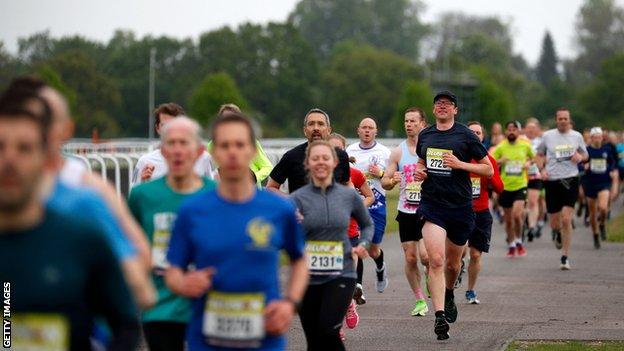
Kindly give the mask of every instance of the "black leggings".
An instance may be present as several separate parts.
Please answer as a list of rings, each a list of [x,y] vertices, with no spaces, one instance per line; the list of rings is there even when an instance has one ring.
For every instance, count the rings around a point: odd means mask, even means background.
[[[307,350],[311,351],[322,350],[345,350],[344,346],[340,338],[339,333],[341,327],[348,307],[351,301],[356,283],[356,279],[352,278],[337,278],[325,283],[318,285],[309,285],[305,294],[299,314],[306,338],[308,346]]]
[[[163,322],[149,322],[143,323],[143,332],[150,351],[184,351],[184,345],[187,323],[169,322],[161,321]]]

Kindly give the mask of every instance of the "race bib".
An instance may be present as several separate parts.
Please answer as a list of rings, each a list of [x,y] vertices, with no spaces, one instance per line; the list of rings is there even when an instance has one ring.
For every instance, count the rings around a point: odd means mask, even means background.
[[[426,165],[429,173],[441,175],[450,176],[452,170],[450,167],[444,166],[443,161],[443,154],[448,153],[452,153],[452,150],[432,148],[428,148],[426,152]]]
[[[263,293],[227,293],[215,291],[208,292],[204,314],[202,330],[208,344],[223,347],[251,348],[260,346],[265,336],[264,316],[265,296]]]
[[[598,158],[600,159],[591,159],[590,162],[590,169],[592,173],[601,174],[602,174],[606,173],[607,169],[607,160],[603,158]]]
[[[511,176],[517,176],[522,175],[523,165],[523,163],[519,161],[508,161],[505,166],[505,169],[506,175]]]
[[[169,264],[166,259],[166,256],[169,245],[169,241],[171,236],[171,229],[177,214],[168,212],[166,213],[158,213],[154,215],[154,230],[152,244],[152,265],[154,269],[162,270],[168,268]]]
[[[555,148],[555,157],[558,162],[560,162],[570,160],[575,150],[573,146],[571,145],[566,144],[562,145],[557,145]]]
[[[531,177],[535,177],[539,175],[539,170],[538,166],[534,163],[529,167],[528,171],[528,175]]]
[[[12,349],[16,350],[31,351],[65,351],[69,349],[69,335],[70,329],[68,321],[64,316],[57,314],[52,314],[16,313],[12,319]]]
[[[406,185],[405,192],[405,199],[407,203],[413,205],[417,205],[420,203],[421,197],[421,190],[422,182],[411,182]]]
[[[339,241],[308,241],[306,244],[305,249],[308,256],[308,267],[313,275],[325,275],[340,274],[343,269],[344,251],[343,242]]]
[[[479,177],[471,177],[472,198],[474,199],[479,198],[479,197],[481,193],[481,181]]]

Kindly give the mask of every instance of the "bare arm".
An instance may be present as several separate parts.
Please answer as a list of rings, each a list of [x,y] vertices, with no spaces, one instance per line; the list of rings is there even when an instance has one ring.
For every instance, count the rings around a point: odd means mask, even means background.
[[[172,292],[179,295],[191,298],[198,298],[207,292],[212,287],[212,277],[214,273],[214,269],[210,268],[205,268],[200,270],[187,272],[176,266],[168,268],[165,275],[165,282]]]
[[[271,190],[271,189],[279,191],[280,189],[281,184],[269,177],[268,180],[267,184],[266,186],[267,190]]]
[[[373,193],[370,187],[367,182],[364,182],[360,188],[358,188],[361,194],[365,197],[363,200],[364,204],[367,208],[373,204],[375,200],[375,198]]]
[[[398,170],[398,165],[401,155],[401,150],[398,146],[397,148],[393,149],[390,155],[386,169],[384,175],[381,180],[382,187],[386,190],[392,190],[397,183],[395,178],[395,174]]]
[[[459,169],[476,174],[481,176],[488,177],[492,177],[494,173],[492,165],[487,155],[475,164],[473,163],[460,161],[456,156],[451,153],[445,153],[443,156],[444,165],[453,169]]]

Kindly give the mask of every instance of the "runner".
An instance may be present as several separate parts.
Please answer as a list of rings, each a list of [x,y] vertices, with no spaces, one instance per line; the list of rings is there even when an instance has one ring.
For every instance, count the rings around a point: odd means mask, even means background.
[[[529,179],[527,187],[527,202],[528,212],[527,216],[528,228],[527,238],[530,243],[533,239],[541,237],[541,230],[544,224],[545,204],[543,188],[543,184],[537,163],[533,162],[527,171]],[[541,142],[541,127],[539,122],[535,117],[527,118],[527,122],[524,129],[526,137],[530,140],[533,153],[537,156],[537,148]]]
[[[503,183],[500,177],[498,166],[494,158],[488,152],[487,156],[492,165],[494,173],[492,177],[485,177],[471,174],[473,205],[473,209],[475,213],[475,227],[468,239],[468,246],[464,251],[465,255],[469,248],[470,254],[470,260],[468,268],[468,289],[465,294],[466,300],[471,304],[480,304],[475,287],[478,276],[481,269],[481,254],[489,252],[491,237],[491,232],[493,219],[489,209],[489,190],[490,186],[495,193],[500,194],[503,192]],[[483,139],[483,127],[478,121],[468,122],[468,126],[482,142]]]
[[[590,132],[590,138],[591,144],[587,146],[588,160],[584,165],[585,169],[585,175],[580,179],[587,199],[589,210],[589,217],[593,235],[594,245],[596,249],[600,248],[600,240],[606,240],[607,236],[606,229],[606,224],[609,202],[618,195],[618,181],[616,161],[610,147],[603,144],[603,133],[601,127],[593,127]]]
[[[619,135],[617,144],[616,145],[616,151],[618,154],[618,169],[620,184],[624,184],[624,132],[621,131],[617,134]]]
[[[159,146],[158,148],[140,157],[134,169],[132,180],[133,186],[164,176],[167,172],[167,166]],[[153,112],[155,122],[154,129],[159,136],[164,125],[169,121],[179,116],[185,115],[185,111],[180,105],[170,102],[158,106]],[[211,178],[213,173],[211,162],[211,158],[207,151],[204,151],[195,164],[194,169],[199,176]]]
[[[5,299],[10,302],[11,339],[9,347],[15,350],[40,350],[44,349],[87,350],[91,348],[89,337],[95,315],[103,315],[107,320],[112,332],[111,349],[132,350],[138,345],[139,329],[134,302],[108,240],[98,224],[87,217],[64,214],[45,206],[38,193],[44,175],[49,153],[47,141],[51,115],[46,102],[36,94],[23,91],[19,94],[0,98],[0,274],[4,283]],[[7,289],[13,292],[11,298],[6,297]],[[3,346],[7,346],[6,334]]]
[[[165,258],[173,222],[182,201],[201,191],[214,188],[214,182],[207,178],[201,178],[194,172],[193,167],[203,150],[201,145],[200,126],[194,121],[183,115],[167,123],[161,131],[161,151],[166,163],[168,171],[165,176],[132,188],[128,201],[132,213],[143,228],[152,247],[152,281],[158,290],[158,300],[155,306],[143,313],[142,318],[144,335],[150,351],[184,350],[185,331],[191,312],[189,299],[175,295],[166,287],[163,274],[168,265]]]
[[[362,261],[356,255],[352,255],[355,263],[356,261],[356,269],[357,275],[356,286],[354,292],[354,301],[351,302],[347,310],[345,320],[348,328],[353,329],[359,324],[359,316],[356,308],[356,304],[365,304],[366,300],[362,289],[363,265]],[[344,185],[354,187],[363,198],[364,207],[368,208],[375,200],[374,195],[367,182],[364,174],[355,167],[350,167],[350,182]],[[348,230],[348,235],[352,246],[355,247],[359,242],[361,235],[357,222],[354,218],[351,218]],[[333,147],[344,150],[346,146],[346,139],[341,135],[333,132],[329,137],[328,141]],[[341,331],[341,336],[344,334]]]
[[[587,150],[581,134],[572,129],[570,111],[566,108],[558,108],[555,114],[556,129],[551,129],[544,133],[542,142],[538,148],[538,154],[546,193],[547,211],[549,215],[551,228],[553,232],[556,247],[562,251],[560,269],[569,271],[570,267],[568,256],[571,243],[572,225],[572,218],[574,211],[574,205],[578,197],[579,182],[578,177],[579,172],[577,164],[587,159]]]
[[[67,159],[61,154],[61,144],[70,138],[73,127],[66,99],[57,91],[38,79],[30,77],[20,77],[12,81],[5,94],[12,94],[19,92],[36,95],[44,100],[50,108],[51,122],[48,135],[48,157],[45,175],[42,180],[41,195],[47,206],[64,213],[74,214],[80,212],[96,221],[101,227],[112,245],[114,252],[121,262],[124,275],[138,304],[143,308],[151,306],[156,301],[155,292],[149,281],[145,268],[149,255],[148,246],[141,229],[131,216],[124,202],[120,201],[115,191],[108,182],[90,172],[78,161]],[[25,105],[15,97],[11,102],[16,105]]]
[[[339,164],[334,147],[326,141],[319,140],[311,142],[306,152],[305,164],[310,173],[311,183],[295,191],[291,196],[303,218],[303,226],[306,238],[306,252],[309,258],[308,265],[311,274],[310,283],[304,297],[299,314],[308,345],[308,350],[345,350],[339,334],[342,321],[352,298],[356,282],[356,273],[352,253],[365,259],[373,234],[373,223],[360,197],[354,190],[333,181],[333,170]],[[347,234],[349,223],[353,215],[361,229],[361,236],[356,246],[352,246]]]
[[[499,144],[494,151],[493,156],[502,167],[501,178],[504,185],[504,189],[499,199],[499,203],[504,208],[505,223],[505,227],[507,235],[507,242],[509,246],[507,257],[512,258],[516,256],[522,257],[526,255],[526,250],[522,242],[522,229],[525,217],[524,214],[528,182],[527,169],[532,163],[535,155],[529,143],[518,139],[521,128],[519,121],[511,121],[506,123],[505,130],[506,139]]]
[[[286,152],[271,172],[267,185],[267,189],[279,190],[281,186],[284,182],[288,181],[288,191],[290,194],[309,183],[308,175],[304,167],[305,154],[308,144],[315,140],[323,140],[327,139],[331,132],[331,128],[329,115],[325,112],[316,108],[308,111],[304,119],[304,125],[303,129],[307,142],[301,144]],[[339,163],[334,172],[334,178],[337,182],[342,183],[349,181],[350,172],[349,157],[345,151],[340,150],[336,150],[339,159]]]
[[[220,180],[215,191],[203,192],[188,199],[180,207],[174,226],[167,256],[170,265],[166,273],[166,285],[175,293],[192,299],[191,317],[187,330],[188,349],[192,351],[242,348],[266,350],[283,350],[287,344],[283,334],[287,332],[306,287],[308,275],[304,253],[304,238],[301,226],[297,222],[294,206],[281,196],[257,189],[248,166],[255,155],[255,136],[250,120],[240,114],[228,114],[215,120],[212,128],[213,156],[219,165]],[[280,249],[285,250],[290,258],[290,278],[286,290],[286,297],[281,297],[278,279]],[[189,265],[193,265],[196,270],[188,270]]]
[[[421,220],[425,222],[422,231],[429,259],[429,287],[435,312],[434,330],[439,340],[448,339],[449,323],[455,322],[458,313],[454,300],[453,286],[459,274],[463,248],[475,226],[475,217],[472,207],[472,191],[470,173],[488,177],[493,175],[493,170],[485,148],[471,130],[462,124],[454,122],[458,112],[457,97],[449,91],[442,91],[434,97],[434,113],[437,123],[425,129],[420,133],[416,150],[419,158],[419,166],[416,172],[416,180],[424,180],[422,185],[421,200],[417,212]],[[473,159],[478,161],[477,165],[469,162]]]
[[[422,222],[418,221],[416,213],[421,196],[420,191],[422,182],[415,182],[414,175],[419,160],[416,154],[416,147],[420,131],[426,127],[426,114],[422,109],[414,107],[406,110],[404,114],[404,127],[407,138],[396,148],[392,150],[385,173],[381,181],[385,190],[391,190],[399,183],[399,189],[398,212],[396,217],[399,227],[399,235],[405,258],[405,276],[416,299],[415,304],[411,312],[411,316],[425,316],[428,311],[428,307],[421,286],[421,277],[418,263],[419,257],[424,269],[425,275],[429,264],[429,259],[422,238]]]
[[[375,225],[375,229],[369,253],[371,257],[376,263],[377,291],[382,294],[388,285],[388,277],[381,244],[385,230],[386,224],[386,214],[385,191],[381,185],[381,180],[390,155],[390,150],[376,141],[377,131],[377,127],[375,122],[372,118],[368,117],[362,120],[359,125],[357,131],[360,141],[349,146],[346,150],[350,157],[355,157],[355,167],[366,174],[369,184],[375,196],[375,201],[369,208],[369,212]]]
[[[262,146],[257,138],[255,142],[257,153],[253,159],[249,166],[254,175],[258,187],[262,187],[263,182],[269,175],[273,168],[272,164],[262,147]],[[235,113],[239,114],[242,113],[240,109],[237,105],[229,103],[221,106],[218,113],[218,117],[228,113]],[[206,146],[208,152],[211,152],[212,146],[212,140]]]

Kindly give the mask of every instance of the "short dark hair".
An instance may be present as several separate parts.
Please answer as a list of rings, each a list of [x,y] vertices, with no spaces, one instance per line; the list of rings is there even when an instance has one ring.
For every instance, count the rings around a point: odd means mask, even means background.
[[[483,130],[483,125],[478,121],[469,121],[467,124],[468,128],[469,127],[473,125],[479,125]]]
[[[169,103],[165,103],[161,104],[155,108],[153,112],[154,120],[154,129],[159,125],[161,120],[160,115],[165,114],[170,115],[175,117],[186,114],[183,108],[179,105],[170,101]]]
[[[11,84],[9,88],[0,97],[0,119],[9,119],[13,120],[24,119],[30,120],[36,123],[40,130],[42,146],[46,146],[48,141],[48,133],[52,119],[51,110],[48,103],[38,95],[36,91],[24,88],[24,86]],[[33,103],[39,106],[32,106]]]
[[[249,139],[251,144],[255,149],[255,142],[256,138],[255,133],[251,120],[243,114],[231,112],[232,113],[227,113],[216,118],[211,127],[211,137],[214,146],[216,144],[217,136],[217,131],[219,127],[225,124],[230,124],[237,123],[245,125],[248,130],[249,134]]]
[[[313,108],[307,112],[304,118],[304,127],[307,123],[307,120],[310,114],[314,113],[318,113],[324,115],[327,125],[330,126],[330,119],[328,113],[318,108]]]
[[[505,126],[505,130],[509,125],[513,125],[518,129],[522,129],[522,125],[521,124],[518,120],[514,120],[506,122]]]
[[[562,107],[558,107],[555,111],[555,118],[557,113],[557,112],[564,111],[570,112],[570,111],[567,107],[561,106]]]
[[[404,113],[404,115],[410,112],[418,112],[421,117],[421,120],[425,122],[426,122],[427,117],[425,112],[422,108],[418,107],[411,107],[407,109],[406,109]]]

